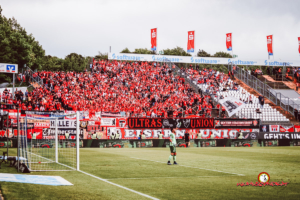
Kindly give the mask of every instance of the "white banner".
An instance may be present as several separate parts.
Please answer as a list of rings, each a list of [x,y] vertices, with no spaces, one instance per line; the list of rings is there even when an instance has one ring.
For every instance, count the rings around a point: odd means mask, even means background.
[[[95,117],[100,118],[101,118],[101,112],[95,112]]]
[[[227,97],[225,98],[218,101],[225,107],[225,108],[228,113],[229,117],[230,117],[235,114],[243,108],[245,107],[245,103],[240,100],[237,99],[233,97]]]
[[[70,116],[65,116],[65,119],[74,119],[75,121],[76,117],[76,112],[74,111],[65,111],[65,114]],[[68,115],[70,114],[75,114],[73,115]]]
[[[113,53],[108,53],[108,59],[113,60],[120,60],[143,61],[148,61],[152,62],[154,61],[161,62],[170,61],[176,63],[180,63],[203,64],[221,64],[226,65],[231,62],[235,65],[249,65],[270,66],[282,66],[286,65],[295,66],[300,66],[300,60],[298,61],[283,61],[260,60],[250,59],[228,58],[208,57],[204,57],[182,56],[170,56],[164,55],[142,54],[133,54]]]
[[[269,125],[269,132],[280,132],[280,128],[279,125]]]
[[[76,120],[57,120],[57,127],[61,129],[65,128],[66,129],[75,128],[76,130]],[[50,128],[55,128],[55,120],[51,120],[50,124]]]
[[[89,111],[79,111],[79,119],[81,120],[85,119],[89,119]]]
[[[103,112],[102,110],[101,115],[101,117],[121,117],[121,113],[119,112]]]
[[[0,63],[0,72],[9,73],[18,73],[18,65],[16,64],[12,64]]]
[[[116,118],[101,118],[101,127],[107,126],[108,127],[115,127],[116,125]]]

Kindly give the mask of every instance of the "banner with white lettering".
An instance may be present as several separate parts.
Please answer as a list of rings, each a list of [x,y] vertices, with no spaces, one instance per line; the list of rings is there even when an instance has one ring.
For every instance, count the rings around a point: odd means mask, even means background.
[[[287,133],[288,132],[284,133],[259,133],[258,136],[259,136],[258,139],[270,139],[274,140],[281,139],[300,139],[300,133],[294,133],[296,132],[291,133]]]
[[[46,122],[34,122],[34,128],[50,128],[50,121]]]
[[[102,118],[103,117],[121,117],[121,113],[119,112],[100,112]]]
[[[183,139],[185,133],[190,133],[190,139],[238,139],[239,133],[250,133],[254,132],[258,133],[259,129],[250,129],[244,128],[246,129],[177,129],[175,134],[176,139]],[[119,128],[113,127],[111,128],[107,128],[107,138],[110,139],[164,139],[168,139],[171,133],[170,129],[137,129]],[[241,139],[247,139],[246,137]],[[83,138],[86,139],[88,138]]]
[[[215,128],[252,128],[259,129],[260,127],[260,120],[258,119],[215,119]]]
[[[101,118],[101,126],[104,127],[115,127],[116,125],[116,118]]]
[[[74,111],[65,111],[65,114],[70,116],[66,116],[65,119],[74,119],[75,121],[76,117],[76,112]],[[75,114],[73,115],[68,115],[70,114]]]
[[[219,104],[220,102],[225,108],[228,113],[229,117],[233,116],[235,114],[243,108],[245,107],[245,103],[242,101],[233,97],[226,97],[223,99],[219,100]]]
[[[76,136],[77,130],[73,128],[67,128],[69,129],[63,128],[59,128],[57,133],[60,140],[61,139],[76,139]],[[53,128],[45,128],[43,129],[42,130],[42,138],[45,139],[55,139],[55,129]],[[84,131],[83,129],[80,129],[80,131],[79,135],[80,139],[83,139]]]
[[[57,120],[57,128],[64,128],[68,129],[72,128],[76,128],[76,120]],[[50,124],[50,128],[55,128],[55,120],[51,120]]]
[[[300,60],[264,60],[249,59],[233,58],[208,57],[203,57],[181,56],[177,56],[146,54],[131,54],[127,53],[109,52],[108,55],[108,59],[111,60],[120,60],[143,61],[158,62],[162,62],[168,60],[172,62],[179,63],[203,64],[223,64],[227,65],[227,64],[232,62],[232,64],[237,65],[268,66],[284,66],[288,65],[293,66],[300,66]]]

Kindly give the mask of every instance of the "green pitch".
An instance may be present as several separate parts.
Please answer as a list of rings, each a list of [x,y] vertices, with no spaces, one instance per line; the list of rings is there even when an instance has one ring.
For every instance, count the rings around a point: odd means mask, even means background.
[[[93,148],[80,149],[80,167],[83,171],[111,182],[158,199],[299,199],[300,193],[300,147],[276,147],[226,148],[177,148],[177,158],[178,166],[166,164],[170,153],[168,148],[113,149]],[[148,199],[133,192],[129,191],[79,172],[72,171],[70,172],[35,172],[31,175],[57,175],[62,177],[74,184],[74,186],[47,186],[41,185],[0,182],[1,190],[5,199],[112,199]],[[244,182],[257,182],[257,177],[260,172],[268,172],[272,182],[289,182],[288,186],[277,186],[255,187],[251,186],[237,187],[237,183]],[[16,173],[15,169],[3,164],[0,173]],[[17,149],[10,149],[10,155],[15,154]],[[0,149],[1,154],[4,149]]]

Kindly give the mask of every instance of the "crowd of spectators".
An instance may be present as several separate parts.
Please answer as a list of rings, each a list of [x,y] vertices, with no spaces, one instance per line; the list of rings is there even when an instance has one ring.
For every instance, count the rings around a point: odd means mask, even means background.
[[[174,74],[172,68],[166,64],[162,64],[154,62],[145,62],[103,61],[94,61],[90,72],[64,72],[60,71],[56,72],[45,71],[35,72],[32,76],[39,76],[43,81],[43,85],[34,89],[32,92],[26,92],[25,99],[18,97],[13,103],[14,107],[18,106],[23,110],[49,111],[62,110],[84,111],[88,110],[92,114],[99,111],[110,112],[125,112],[127,116],[152,117],[175,117],[186,116],[194,114],[199,114],[203,116],[211,116],[212,109],[216,107],[213,102],[211,95],[203,94],[201,90],[199,92],[192,89],[189,84],[185,84],[185,79],[178,75]],[[218,85],[228,80],[227,76],[213,70],[185,69],[181,68],[181,73],[185,73],[194,80],[200,83],[211,84],[210,90],[217,91]],[[228,85],[229,88],[235,89],[233,85]],[[6,101],[12,98],[7,97]]]

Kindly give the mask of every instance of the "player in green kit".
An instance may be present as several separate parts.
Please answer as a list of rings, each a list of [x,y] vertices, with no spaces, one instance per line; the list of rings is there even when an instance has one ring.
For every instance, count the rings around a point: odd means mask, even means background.
[[[171,165],[170,160],[171,162],[171,160],[173,156],[174,165],[177,165],[176,158],[176,129],[171,128],[170,141],[170,147],[171,155],[169,157],[168,163],[166,164]]]

